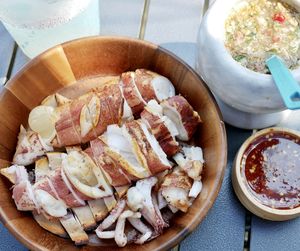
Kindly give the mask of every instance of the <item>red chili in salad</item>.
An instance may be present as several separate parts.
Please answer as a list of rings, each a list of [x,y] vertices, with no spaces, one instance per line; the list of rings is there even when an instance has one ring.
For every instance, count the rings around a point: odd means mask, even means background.
[[[275,15],[274,13],[273,20],[278,22],[280,23],[283,23],[284,22],[286,18],[285,17],[282,13],[276,13]]]

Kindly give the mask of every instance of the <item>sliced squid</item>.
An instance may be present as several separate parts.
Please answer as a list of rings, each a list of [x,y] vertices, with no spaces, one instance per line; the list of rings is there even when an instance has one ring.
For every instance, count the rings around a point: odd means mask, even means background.
[[[48,106],[55,108],[58,106],[61,106],[70,102],[72,101],[68,98],[58,93],[47,96],[41,103],[41,105]]]
[[[93,229],[96,225],[96,221],[95,220],[91,210],[89,206],[87,204],[86,206],[76,207],[72,208],[73,213],[74,213],[82,226],[85,230]]]
[[[59,147],[71,145],[75,145],[81,142],[81,138],[80,134],[73,121],[72,112],[71,114],[70,104],[66,104],[62,106],[58,106],[55,110],[58,119],[57,120],[55,124],[55,128],[57,135],[57,140],[56,144],[52,145],[55,147]]]
[[[134,74],[134,80],[137,88],[144,100],[147,102],[153,99],[156,99],[156,95],[155,92],[154,87],[151,82],[152,81],[154,77],[158,76],[159,75],[155,73],[144,69],[137,69]]]
[[[46,153],[47,159],[48,157],[49,168],[50,170],[54,170],[58,168],[61,168],[62,166],[62,159],[65,158],[66,154],[61,152],[48,152],[50,153]]]
[[[88,109],[88,105],[94,97],[95,98],[99,100],[99,99],[92,94],[94,93],[88,93],[72,101],[69,105],[73,128],[75,128],[77,135],[79,135],[79,141],[76,143],[84,143],[96,137],[97,136],[93,125],[92,117]],[[92,126],[90,127],[90,129],[88,125]],[[99,119],[99,114],[98,117]]]
[[[67,104],[71,102],[71,99],[68,98],[58,93],[56,93],[55,96],[56,101],[57,105],[57,106],[61,106]]]
[[[4,168],[0,170],[1,174],[7,178],[8,178],[11,183],[16,184],[20,183],[21,181],[25,181],[29,180],[28,174],[25,167],[24,166],[16,165],[12,165],[12,166],[5,168]]]
[[[125,185],[123,186],[115,187],[115,189],[119,198],[123,197],[126,193],[127,191],[130,187],[130,185]]]
[[[101,171],[87,154],[83,152],[72,151],[68,155],[62,162],[62,167],[71,183],[82,193],[89,197],[94,199],[101,198],[112,195],[112,191],[110,186],[107,183]]]
[[[62,200],[54,198],[52,195],[45,191],[40,189],[35,189],[34,192],[37,203],[45,212],[51,216],[56,217],[62,217],[66,215],[67,213],[67,207],[65,203]]]
[[[110,212],[115,208],[117,204],[117,200],[115,198],[113,194],[112,196],[110,196],[103,198],[104,204],[105,204],[108,211],[109,212]]]
[[[129,121],[134,120],[133,114],[131,109],[126,100],[124,97],[121,85],[119,85],[123,100],[123,106],[122,121]]]
[[[87,244],[89,239],[87,234],[84,230],[79,221],[72,213],[68,213],[67,215],[61,218],[60,217],[60,221],[63,226],[72,240],[73,241],[74,241],[76,245],[80,245]]]
[[[109,148],[105,148],[105,153],[118,162],[128,174],[130,174],[132,179],[139,179],[147,177],[151,174],[148,169],[141,165],[136,154],[133,150],[131,138],[127,131],[124,127],[121,128],[117,126],[113,125],[109,126],[107,132],[105,133],[105,137],[107,144]]]
[[[140,218],[141,216],[141,214],[137,212],[133,212],[129,210],[125,210],[119,217],[116,225],[115,232],[115,241],[119,247],[124,247],[127,243],[127,237],[124,232],[125,228],[125,222],[128,217],[135,218]]]
[[[147,232],[141,236],[133,243],[141,245],[143,244],[152,236],[152,232]]]
[[[193,109],[186,99],[182,96],[178,95],[169,98],[169,99],[163,101],[161,104],[163,108],[163,114],[169,118],[176,126],[179,133],[180,134],[176,137],[181,140],[186,141],[190,140],[196,130],[198,125],[201,121],[200,117],[197,112],[193,110]]]
[[[37,190],[42,190],[48,193],[53,197],[56,199],[60,199],[60,198],[57,193],[55,188],[54,188],[53,184],[50,179],[47,176],[37,181],[33,184],[33,188],[34,192]]]
[[[163,198],[162,191],[158,191],[157,195],[158,207],[160,209],[161,209],[167,206],[168,204],[164,197]]]
[[[192,186],[192,179],[188,177],[184,171],[177,167],[170,174],[166,175],[160,189],[163,196],[170,206],[180,210],[186,213],[188,209],[191,204],[189,198],[189,192]]]
[[[103,219],[107,213],[107,210],[105,206],[99,210],[99,202],[97,205],[97,200],[95,200],[93,204],[92,200],[88,205],[89,206],[84,206],[76,207],[72,208],[73,213],[74,213],[84,229],[89,229],[93,228],[96,224],[96,220],[100,220],[101,216]],[[76,150],[80,151],[81,147],[76,146],[78,147],[67,147],[67,152],[69,153]],[[55,158],[57,161],[59,166],[61,165],[61,160],[59,165],[59,158],[63,157],[59,153],[55,153]],[[50,166],[47,166],[43,167],[43,172],[44,170],[47,176],[51,171],[49,167]],[[52,191],[56,192],[55,198],[59,198],[54,187],[52,187]],[[36,165],[35,171],[39,170],[41,166],[42,165]],[[48,212],[47,208],[42,208],[50,215],[55,216],[50,212]],[[55,166],[53,170],[60,168],[56,166]],[[46,187],[46,192],[49,188]],[[58,212],[54,212],[55,214],[59,213],[59,211]],[[49,200],[45,202],[49,203]],[[51,186],[51,181],[49,183]],[[90,206],[92,205],[93,207]],[[98,209],[97,207],[98,204]]]
[[[55,170],[49,175],[50,180],[55,188],[56,191],[60,199],[61,198],[66,203],[68,207],[73,207],[85,205],[85,201],[82,199],[80,197],[73,187],[72,186],[70,182],[66,176],[62,168],[59,168]]]
[[[145,124],[144,124],[139,121],[133,121],[125,124],[125,127],[131,140],[131,146],[142,166],[146,167],[150,172],[151,174],[155,174],[165,170],[172,167],[167,159],[166,155],[161,148],[154,136],[150,134]]]
[[[49,170],[48,177],[39,180],[33,185],[34,189],[34,190],[38,189],[46,191],[48,193],[56,199],[59,199],[64,201],[68,207],[74,207],[78,206],[85,205],[85,202],[83,198],[83,195],[78,192],[71,184],[65,175],[61,167],[56,169],[51,171],[49,168]]]
[[[29,127],[35,132],[39,134],[45,142],[50,143],[52,140],[56,135],[55,124],[57,120],[57,118],[54,107],[49,106],[45,106],[41,105],[36,107],[30,112],[28,120]]]
[[[80,123],[81,137],[83,137],[87,135],[89,131],[91,131],[93,127],[93,123],[92,120],[91,115],[87,106],[85,105],[84,105],[81,110],[80,117]]]
[[[49,173],[49,165],[48,158],[46,157],[45,157],[38,159],[35,163],[35,170],[34,168],[35,174],[35,180],[36,182],[45,178]]]
[[[17,144],[16,151],[13,158],[13,163],[19,165],[28,165],[34,163],[35,160],[39,157],[43,156],[46,152],[54,150],[53,149],[53,148],[44,143],[42,139],[38,134],[38,133],[31,131],[26,131],[26,130],[22,125],[20,128],[20,132],[18,136],[18,140]]]
[[[144,199],[144,197],[142,193],[135,187],[131,187],[127,192],[127,204],[132,211],[138,211],[138,210],[143,208],[144,204],[143,205]]]
[[[55,96],[55,94],[54,94],[47,96],[41,103],[41,105],[45,106],[49,106],[54,108],[57,107],[57,102]]]
[[[23,211],[31,211],[35,209],[38,209],[39,207],[37,203],[36,199],[34,195],[32,187],[29,181],[27,180],[22,180],[21,182],[15,185],[13,189],[13,193],[12,198],[13,198],[18,210]]]
[[[202,150],[200,147],[190,146],[185,146],[182,148],[182,152],[181,152],[177,154],[173,157],[177,164],[186,172],[189,177],[195,180],[200,180],[204,162]]]
[[[108,228],[116,222],[118,218],[124,210],[126,205],[126,204],[125,200],[121,200],[123,199],[119,200],[115,207],[110,213],[97,228],[95,231],[98,236],[98,233],[103,231],[104,230]]]
[[[91,120],[93,127],[96,127],[99,121],[100,113],[101,113],[100,106],[100,100],[95,96],[93,96],[87,106],[88,110],[90,114]]]
[[[150,100],[144,110],[141,114],[141,117],[143,121],[150,129],[152,133],[155,137],[164,151],[168,156],[172,156],[177,153],[180,149],[179,145],[175,138],[179,133],[176,126],[168,117],[163,115],[163,108],[154,100]]]
[[[35,211],[33,211],[33,216],[34,218],[40,226],[52,233],[64,238],[68,237],[66,232],[62,226],[59,220],[60,219],[54,218],[50,219],[46,218],[43,214],[39,214]]]
[[[202,182],[199,180],[195,180],[194,179],[193,184],[189,192],[189,197],[195,198],[199,195],[202,190]]]
[[[86,153],[93,158],[98,167],[102,170],[105,175],[106,178],[111,185],[115,187],[120,187],[131,184],[131,182],[123,165],[118,161],[118,157],[116,153],[112,152],[112,154],[108,153],[110,150],[103,141],[99,139],[96,139],[90,142],[91,148],[85,150]]]
[[[53,141],[53,145],[58,147],[60,146],[73,145],[87,142],[94,139],[105,131],[108,125],[113,124],[118,124],[122,121],[123,105],[123,99],[122,94],[119,88],[119,83],[116,81],[106,82],[105,86],[98,87],[90,92],[61,106],[56,107],[55,111],[58,116],[58,120],[55,124],[57,135],[57,140]]]
[[[121,75],[121,79],[120,86],[121,86],[123,95],[132,111],[133,115],[135,116],[139,114],[143,109],[146,104],[146,102],[141,95],[135,83],[135,73],[133,72],[126,72]]]
[[[166,99],[175,95],[175,89],[173,85],[170,80],[163,76],[151,71],[143,69],[138,69],[135,71],[136,75],[136,82],[139,89],[142,95],[148,101],[154,98],[155,98],[159,101]]]
[[[12,198],[13,198],[18,210],[23,211],[31,211],[35,209],[39,210],[39,206],[36,200],[31,183],[29,182],[29,178],[28,174],[24,166],[22,166],[13,165],[9,167],[1,170],[1,174],[3,174],[14,184],[13,189]]]
[[[80,119],[79,117],[80,129],[81,136],[82,140],[86,136],[94,138],[97,136],[93,129],[94,128],[96,127],[99,121],[101,109],[100,110],[101,107],[99,98],[95,95],[91,95],[90,100],[83,105],[80,112]],[[92,134],[88,135],[88,133]]]
[[[103,239],[114,239],[115,237],[115,230],[110,230],[112,231],[98,231],[97,234],[98,238]]]
[[[143,234],[149,233],[149,231],[152,235],[152,231],[145,223],[144,224],[140,218],[129,217],[128,220],[133,227]]]
[[[109,110],[113,118],[113,122],[109,124],[119,124],[122,122],[123,108],[124,99],[122,93],[121,89],[119,85],[120,81],[120,79],[116,80],[118,81],[113,80],[111,84],[111,88],[106,92],[107,100],[109,108]]]
[[[154,229],[155,232],[159,234],[162,232],[163,228],[168,226],[164,221],[160,212],[157,206],[157,202],[153,200],[152,193],[152,188],[157,182],[157,178],[155,177],[151,177],[149,178],[137,181],[136,186],[135,186],[138,190],[143,196],[143,207],[140,212],[141,212],[146,221],[150,223]]]
[[[104,202],[104,199],[94,199],[96,200],[92,200],[88,201],[88,204],[94,217],[94,218],[97,222],[104,219],[107,215],[108,214],[108,210]]]

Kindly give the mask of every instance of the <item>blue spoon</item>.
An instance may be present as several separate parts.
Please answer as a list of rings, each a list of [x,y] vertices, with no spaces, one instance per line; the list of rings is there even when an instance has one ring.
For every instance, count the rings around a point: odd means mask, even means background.
[[[271,73],[275,83],[282,97],[287,108],[292,110],[300,108],[300,87],[296,80],[294,79],[292,75],[288,69],[279,57],[278,57],[274,55],[272,56],[266,60],[266,63]]]

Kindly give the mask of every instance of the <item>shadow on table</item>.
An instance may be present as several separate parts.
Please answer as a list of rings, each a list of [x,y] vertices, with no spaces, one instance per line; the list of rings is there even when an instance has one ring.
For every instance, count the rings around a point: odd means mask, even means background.
[[[231,251],[239,250],[239,251],[243,250],[244,244],[245,218],[245,210],[238,200],[234,193],[231,182],[231,170],[234,157],[240,146],[244,141],[247,138],[251,135],[252,131],[239,129],[228,125],[226,126],[228,145],[228,161],[222,186],[216,201],[206,217],[194,232],[181,243],[180,250],[184,250],[188,251],[193,250],[233,250]]]

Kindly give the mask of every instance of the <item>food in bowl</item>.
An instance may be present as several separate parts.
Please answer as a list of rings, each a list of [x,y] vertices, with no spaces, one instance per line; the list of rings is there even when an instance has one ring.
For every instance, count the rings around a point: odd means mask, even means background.
[[[86,231],[94,230],[100,239],[114,239],[119,247],[131,242],[141,244],[159,236],[165,228],[169,226],[168,220],[172,214],[178,211],[186,212],[202,189],[201,175],[204,162],[201,148],[188,144],[201,121],[200,117],[184,97],[176,94],[171,82],[166,78],[149,70],[139,69],[134,72],[127,72],[118,77],[113,77],[109,81],[73,100],[58,94],[50,95],[37,107],[31,111],[28,123],[30,127],[26,130],[22,125],[12,166],[0,170],[13,184],[13,198],[18,209],[24,211],[31,211],[39,224],[48,230],[61,236],[68,236],[77,244],[85,244],[90,240]]]
[[[247,139],[240,148],[236,156],[232,173],[232,180],[234,189],[238,197],[244,206],[254,214],[266,219],[278,221],[286,220],[294,218],[300,215],[300,204],[299,189],[300,171],[299,167],[300,157],[300,136],[299,132],[290,129],[277,127],[272,127],[257,132]]]
[[[299,67],[300,53],[300,13],[288,4],[277,0],[252,0],[250,1],[243,1],[233,8],[232,12],[227,18],[225,22],[225,45],[234,59],[242,65],[254,71],[262,73],[269,73],[268,69],[265,64],[266,59],[275,54],[281,57],[290,70]]]
[[[255,197],[261,203],[272,208],[285,209],[299,207],[300,203],[300,146],[299,137],[287,132],[280,132],[274,131],[261,135],[249,144],[244,153],[241,164],[241,168],[242,175],[245,179],[248,189]]]

